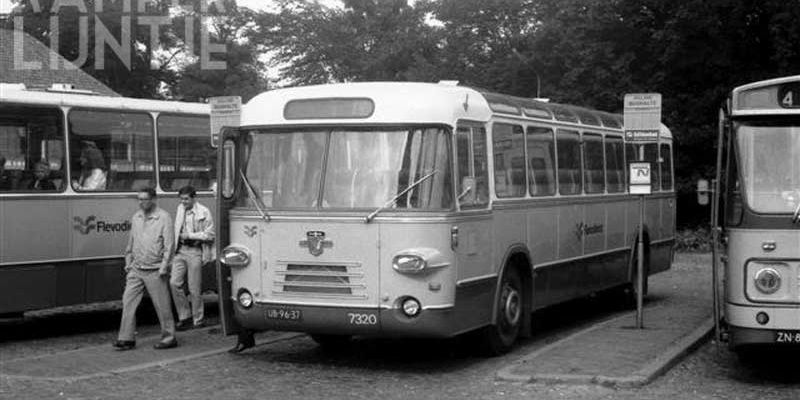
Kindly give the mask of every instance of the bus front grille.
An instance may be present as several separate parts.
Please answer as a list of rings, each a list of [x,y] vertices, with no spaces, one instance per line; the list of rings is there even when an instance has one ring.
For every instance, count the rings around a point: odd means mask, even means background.
[[[366,287],[364,283],[364,274],[360,265],[352,264],[347,265],[343,264],[336,265],[297,263],[280,263],[275,273],[275,293],[287,295],[307,295],[332,297],[366,298]]]

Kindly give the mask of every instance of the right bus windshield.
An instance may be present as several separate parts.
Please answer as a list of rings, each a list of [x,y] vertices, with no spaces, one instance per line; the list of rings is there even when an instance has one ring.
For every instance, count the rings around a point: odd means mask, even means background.
[[[450,137],[443,128],[385,128],[360,128],[335,129],[255,130],[247,133],[245,159],[242,168],[254,193],[267,208],[312,209],[374,209],[397,197],[388,208],[435,210],[451,209],[453,205],[450,147]],[[238,207],[252,207],[252,202],[247,193],[239,194]],[[402,193],[413,184],[412,190]]]
[[[772,121],[742,122],[737,125],[737,142],[743,187],[747,203],[752,210],[759,213],[792,213],[800,203],[800,131],[800,124],[795,120],[790,122]]]

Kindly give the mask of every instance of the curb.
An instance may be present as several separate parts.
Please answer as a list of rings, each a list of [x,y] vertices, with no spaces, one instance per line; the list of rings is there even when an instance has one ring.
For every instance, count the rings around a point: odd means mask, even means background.
[[[65,382],[69,383],[84,380],[105,377],[110,377],[158,366],[161,367],[171,364],[210,356],[220,354],[227,352],[229,348],[224,348],[205,351],[174,358],[157,361],[119,368],[104,372],[83,375],[56,377],[42,377],[26,375],[16,375],[0,374],[0,379],[14,379],[36,381],[61,382]],[[300,333],[285,333],[268,338],[262,341],[257,342],[255,347],[294,339],[305,335]],[[80,349],[66,351],[71,352],[79,351]],[[40,355],[32,358],[42,358]]]
[[[646,385],[675,365],[685,356],[701,345],[710,335],[714,328],[713,317],[709,317],[691,332],[673,344],[638,371],[629,376],[621,377],[612,377],[601,375],[573,374],[544,374],[522,375],[513,372],[513,368],[521,362],[534,360],[539,355],[567,341],[595,330],[630,315],[622,315],[602,322],[594,326],[552,343],[500,370],[495,377],[499,380],[526,383],[541,383],[582,385],[593,384],[610,387],[618,387],[622,388],[639,387]]]

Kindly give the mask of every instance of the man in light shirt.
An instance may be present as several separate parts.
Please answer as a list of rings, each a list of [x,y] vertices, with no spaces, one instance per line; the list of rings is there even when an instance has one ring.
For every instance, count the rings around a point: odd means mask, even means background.
[[[197,328],[205,326],[203,300],[201,295],[202,289],[202,266],[215,259],[214,250],[214,227],[212,215],[206,207],[196,201],[196,190],[191,186],[184,186],[179,191],[180,203],[177,208],[174,229],[175,236],[178,240],[177,248],[173,260],[170,284],[173,298],[178,314],[177,330],[182,331],[192,327]],[[184,283],[188,285],[189,296],[188,300],[184,289]]]
[[[119,350],[132,350],[135,346],[135,314],[146,288],[156,310],[161,327],[161,339],[153,348],[158,349],[174,348],[178,345],[175,335],[175,325],[171,308],[168,280],[170,264],[174,246],[173,224],[169,214],[155,204],[156,192],[151,188],[143,188],[137,194],[140,209],[132,216],[131,229],[125,255],[126,284],[122,299],[123,309],[118,338],[112,345]]]

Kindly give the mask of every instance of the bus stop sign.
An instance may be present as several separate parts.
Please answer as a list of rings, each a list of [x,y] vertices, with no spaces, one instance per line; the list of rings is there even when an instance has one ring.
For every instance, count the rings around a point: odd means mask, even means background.
[[[237,96],[221,96],[219,97],[211,97],[209,101],[211,109],[210,131],[211,139],[211,146],[217,148],[219,143],[221,131],[225,127],[239,127],[241,123],[241,112],[242,104],[241,97]]]
[[[629,175],[630,185],[629,192],[632,194],[651,194],[651,164],[648,162],[631,162],[629,166]]]
[[[624,124],[625,140],[629,142],[657,142],[659,138],[661,122],[661,95],[657,93],[642,93],[640,94],[626,94],[624,100]]]

